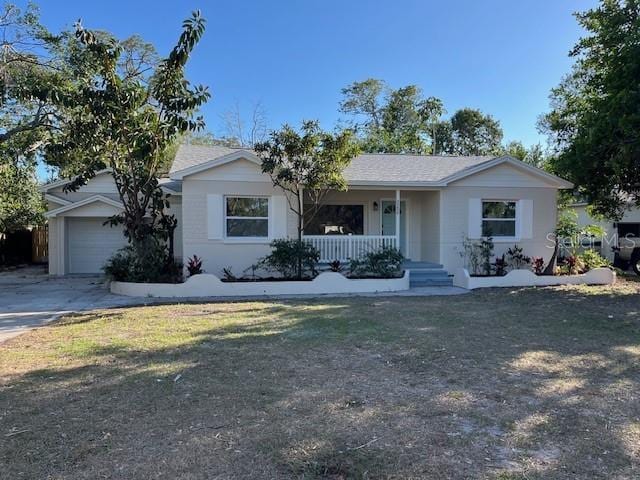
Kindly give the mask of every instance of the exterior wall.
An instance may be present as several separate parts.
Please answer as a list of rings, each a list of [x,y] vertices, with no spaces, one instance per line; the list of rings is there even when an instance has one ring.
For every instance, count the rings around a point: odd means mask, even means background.
[[[421,232],[421,255],[417,260],[439,263],[441,262],[440,253],[440,219],[441,191],[429,191],[427,192],[420,192],[422,197]]]
[[[64,267],[61,263],[63,256],[60,248],[61,246],[59,240],[60,228],[63,227],[64,217],[59,218],[50,218],[48,221],[48,258],[49,268],[48,273],[51,275],[60,275],[64,274]]]
[[[547,237],[555,228],[557,216],[557,189],[547,187],[504,187],[472,186],[465,182],[469,186],[450,186],[441,191],[441,243],[440,248],[441,262],[448,271],[452,272],[459,268],[463,267],[463,261],[459,253],[462,249],[462,242],[464,237],[469,235],[470,199],[531,200],[533,207],[531,231],[531,238],[503,240],[494,237],[495,248],[494,253],[499,256],[516,243],[524,248],[524,254],[528,256],[540,256],[548,260],[552,254],[553,242]]]
[[[174,257],[179,261],[183,261],[183,237],[182,198],[178,196],[172,196],[170,199],[170,207],[167,212],[176,216],[177,224],[174,234]]]
[[[183,221],[182,240],[183,260],[185,264],[189,257],[196,255],[203,259],[203,268],[208,274],[221,275],[222,268],[231,267],[234,274],[239,275],[259,259],[270,252],[270,239],[245,241],[234,239],[210,239],[208,233],[208,222],[212,213],[207,211],[207,195],[211,194],[228,195],[239,195],[282,196],[283,192],[274,188],[268,178],[260,182],[232,181],[221,179],[216,179],[211,172],[203,172],[203,174],[186,177],[183,181],[182,190],[182,203]],[[294,236],[296,231],[295,215],[286,211],[277,215],[285,215],[287,232],[290,236]]]

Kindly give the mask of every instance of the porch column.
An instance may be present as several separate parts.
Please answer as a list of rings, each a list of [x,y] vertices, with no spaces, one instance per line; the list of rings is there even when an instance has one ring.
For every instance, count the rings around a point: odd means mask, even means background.
[[[400,214],[401,210],[400,195],[400,190],[395,190],[395,228],[396,248],[400,250]]]

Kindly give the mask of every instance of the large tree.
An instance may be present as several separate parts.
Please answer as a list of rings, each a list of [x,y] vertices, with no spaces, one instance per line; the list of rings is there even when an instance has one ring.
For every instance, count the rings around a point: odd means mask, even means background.
[[[57,110],[50,100],[48,93],[54,87],[63,87],[68,74],[58,53],[62,50],[63,38],[53,36],[40,24],[37,7],[30,3],[23,11],[13,4],[5,3],[0,12],[0,25],[3,35],[2,50],[0,54],[0,234],[35,225],[43,221],[43,201],[37,188],[36,163],[41,148],[47,140],[50,131],[57,123]]]
[[[499,154],[502,149],[501,144],[503,133],[498,120],[475,109],[466,108],[458,110],[450,119],[441,119],[445,112],[442,101],[435,97],[425,97],[421,89],[415,85],[410,85],[396,89],[390,88],[383,80],[371,79],[353,83],[342,90],[343,99],[340,104],[340,111],[349,115],[349,123],[357,133],[364,151],[382,153],[451,154],[460,155],[484,155]]]
[[[171,237],[176,224],[174,217],[166,214],[168,199],[159,186],[158,175],[166,159],[166,152],[182,134],[202,128],[204,123],[201,117],[195,117],[195,112],[210,96],[204,86],[191,86],[186,79],[184,70],[191,53],[204,32],[205,22],[198,11],[183,23],[183,30],[176,45],[168,56],[155,65],[141,59],[128,59],[125,54],[127,45],[106,33],[87,30],[78,24],[75,32],[78,42],[70,60],[76,74],[70,88],[58,95],[57,101],[64,114],[64,123],[44,151],[48,162],[63,169],[65,173],[75,175],[75,180],[67,187],[72,190],[84,184],[102,169],[110,168],[124,208],[122,213],[111,218],[111,224],[123,224],[126,236],[133,247],[141,253],[147,248],[150,238],[168,242],[171,250]]]
[[[535,144],[528,148],[520,141],[511,141],[505,145],[502,153],[518,159],[530,165],[543,169],[547,168],[548,158],[541,144]]]
[[[455,112],[449,120],[440,123],[437,128],[438,135],[435,143],[437,153],[443,153],[459,155],[490,155],[500,153],[503,132],[499,122],[489,115],[483,113],[478,109],[464,108]]]
[[[419,87],[411,85],[396,89],[389,88],[382,80],[368,79],[360,82],[355,82],[342,90],[343,99],[340,105],[340,111],[350,116],[349,121],[359,136],[363,150],[368,152],[389,153],[430,153],[433,128],[444,111],[441,100],[434,97],[425,97]]]
[[[35,163],[29,158],[25,159],[22,155],[16,155],[12,161],[4,161],[0,166],[0,234],[22,229],[43,223],[44,206],[42,197],[38,190],[38,183],[36,174]]]
[[[576,15],[578,22],[588,32],[569,53],[575,60],[572,71],[551,94],[551,111],[542,117],[541,126],[549,135],[556,154],[551,165],[554,171],[575,183],[579,194],[593,205],[595,212],[618,219],[630,203],[640,207],[640,0],[604,0],[598,7]]]
[[[270,176],[274,185],[285,192],[290,210],[297,216],[297,241],[301,245],[303,232],[307,224],[312,221],[327,195],[331,191],[345,191],[347,186],[342,173],[360,150],[352,131],[348,129],[332,134],[321,129],[317,121],[304,121],[299,132],[287,124],[281,130],[271,132],[269,139],[255,144],[255,150],[262,161],[262,171]],[[298,258],[298,277],[302,277],[302,259]]]
[[[56,109],[51,100],[51,93],[54,88],[62,89],[70,74],[61,58],[65,37],[52,35],[39,23],[39,13],[35,4],[29,4],[24,11],[12,4],[5,3],[0,14],[0,27],[3,33],[2,51],[0,53],[0,147],[10,142],[15,142],[9,148],[20,146],[27,151],[31,151],[42,143],[46,134],[57,124]]]

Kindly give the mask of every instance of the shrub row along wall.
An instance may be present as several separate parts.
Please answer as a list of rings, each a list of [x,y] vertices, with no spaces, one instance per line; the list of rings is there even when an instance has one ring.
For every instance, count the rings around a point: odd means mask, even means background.
[[[616,275],[610,268],[596,268],[584,274],[576,275],[563,275],[553,276],[537,275],[529,270],[513,270],[503,276],[479,277],[472,277],[466,269],[457,269],[453,282],[455,286],[470,289],[496,287],[551,286],[560,285],[583,284],[606,285],[615,283]]]
[[[269,296],[274,295],[307,294],[333,294],[387,292],[409,290],[409,272],[405,271],[402,277],[386,279],[349,279],[339,273],[333,272],[324,272],[311,281],[279,281],[271,282],[267,281],[249,282],[222,282],[217,276],[210,274],[201,274],[190,277],[186,282],[178,284],[136,283],[128,282],[112,282],[110,288],[112,293],[136,297],[182,298],[197,297]]]

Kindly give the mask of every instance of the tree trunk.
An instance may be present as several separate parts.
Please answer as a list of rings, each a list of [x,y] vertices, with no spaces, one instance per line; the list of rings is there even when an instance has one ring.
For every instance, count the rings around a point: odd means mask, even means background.
[[[304,216],[303,207],[303,198],[302,193],[299,189],[298,194],[298,247],[297,270],[297,279],[301,280],[303,275],[302,254],[302,238],[304,225],[303,214]]]
[[[549,262],[542,273],[542,275],[553,275],[554,273],[555,265],[559,249],[559,239],[557,235],[555,238],[554,251],[551,258]]]
[[[176,227],[177,226],[173,226],[169,228],[168,237],[168,246],[169,260],[172,262],[174,259],[174,235]]]

